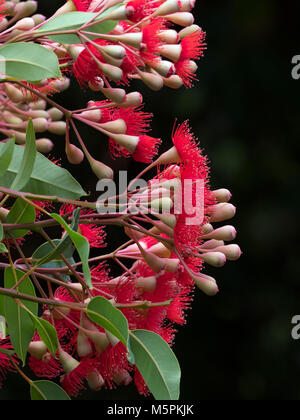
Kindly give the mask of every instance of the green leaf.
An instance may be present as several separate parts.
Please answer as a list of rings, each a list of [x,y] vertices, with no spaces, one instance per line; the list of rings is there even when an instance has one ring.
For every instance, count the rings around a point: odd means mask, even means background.
[[[130,333],[130,337],[131,349],[134,355],[136,365],[143,377],[148,387],[154,396],[156,400],[178,400],[180,392],[180,383],[181,373],[179,363],[169,345],[158,335],[150,331],[142,330],[136,330],[131,332]]]
[[[13,206],[8,214],[5,222],[8,224],[22,224],[33,223],[36,218],[36,213],[34,207],[32,206],[21,198],[18,198],[15,202]],[[15,238],[22,238],[28,233],[28,229],[24,230],[20,229],[21,230],[14,230],[13,233]]]
[[[43,319],[37,317],[32,314],[32,318],[34,322],[36,328],[41,339],[46,345],[51,354],[55,357],[58,347],[58,338],[56,330],[49,322]]]
[[[39,266],[42,268],[53,269],[57,269],[66,267],[65,263],[60,257],[58,253],[54,251],[53,247],[47,241],[37,249],[32,256],[32,260],[36,262],[44,259],[49,260],[49,255],[52,255],[51,260],[46,262]],[[62,250],[61,255],[62,253],[71,265],[75,264],[75,260],[72,258],[75,248],[71,240],[69,238],[69,242],[65,244]],[[58,249],[62,242],[62,239],[56,239],[52,241]],[[70,277],[66,275],[62,275],[63,280],[67,282],[70,281]]]
[[[62,217],[57,214],[51,214],[51,218],[52,217],[59,222],[66,231],[74,244],[82,262],[83,272],[87,284],[92,290],[91,274],[88,261],[89,260],[90,248],[88,240],[80,234],[74,230],[66,223]]]
[[[0,253],[8,253],[7,247],[2,243],[0,243]]]
[[[57,56],[53,52],[38,44],[27,42],[20,42],[16,43],[11,43],[0,48],[0,66],[5,66],[5,70],[6,78],[31,82],[35,82],[50,78],[61,78],[62,76],[59,68],[59,64]]]
[[[13,138],[4,143],[3,149],[0,155],[0,178],[4,175],[8,168],[12,159],[15,143],[15,139]]]
[[[22,191],[32,193],[32,194],[56,196],[67,199],[78,199],[86,194],[78,183],[71,175],[68,171],[56,165],[40,153],[37,153],[34,168],[29,181],[22,189]],[[24,154],[24,147],[19,146],[15,146],[13,157],[8,169],[2,177],[0,177],[0,185],[6,188],[10,188],[14,180],[18,173],[22,163]],[[0,153],[2,153],[6,144],[0,143]]]
[[[63,389],[53,382],[49,381],[41,380],[43,381],[36,381],[32,383],[30,391],[31,395],[31,400],[36,400],[34,401],[43,400],[57,401],[64,400],[70,400],[69,396],[67,395]]]
[[[47,32],[67,31],[72,30],[80,29],[84,24],[90,21],[94,17],[98,15],[96,13],[78,12],[71,12],[66,14],[58,16],[46,23],[38,30],[41,34]],[[107,20],[107,21],[96,23],[88,28],[87,29],[88,32],[93,32],[97,34],[106,34],[112,31],[116,26],[118,22],[117,21]],[[48,37],[57,42],[68,44],[76,44],[80,43],[80,40],[76,34],[61,34],[59,35],[48,35]],[[120,5],[109,9],[104,13],[98,17],[96,22],[103,18],[106,15],[116,8],[120,6]],[[93,36],[87,35],[91,39],[95,39],[99,37],[97,35]]]
[[[5,316],[8,326],[11,342],[17,354],[24,363],[26,358],[28,347],[31,341],[35,331],[35,327],[31,318],[27,311],[18,305],[13,298],[5,296]],[[4,278],[5,288],[10,289],[14,287],[17,279],[18,282],[23,277],[25,273],[19,270],[15,270],[16,278],[15,280],[14,272],[11,267],[6,268]],[[36,296],[34,287],[28,277],[27,279],[20,284],[16,290],[20,292],[34,297]],[[21,301],[31,313],[37,316],[38,310],[38,304],[33,302]]]
[[[107,330],[120,340],[127,348],[128,343],[129,333],[128,323],[127,320],[120,310],[114,307],[108,300],[103,297],[99,296],[91,300],[87,308],[87,314],[90,320]]]
[[[36,138],[33,124],[31,119],[27,125],[26,138],[26,144],[20,169],[10,189],[16,190],[20,190],[26,185],[30,178],[32,174],[37,153],[36,144]]]

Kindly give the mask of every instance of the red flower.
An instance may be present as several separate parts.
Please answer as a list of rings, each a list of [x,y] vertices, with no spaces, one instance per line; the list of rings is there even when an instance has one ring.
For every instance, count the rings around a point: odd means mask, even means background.
[[[135,22],[139,22],[146,17],[153,13],[156,9],[158,7],[163,3],[162,1],[158,1],[140,0],[132,0],[127,3],[126,8],[132,8],[130,9],[134,11],[133,12],[130,16],[130,21]]]
[[[159,37],[159,32],[165,28],[165,21],[159,18],[158,19],[154,19],[144,27],[142,31],[143,35],[142,42],[144,46],[140,51],[141,57],[145,63],[150,65],[156,63],[160,61],[159,48],[163,43]]]
[[[88,11],[89,8],[92,1],[93,0],[72,0],[78,11],[84,11],[84,12]]]
[[[15,370],[14,366],[12,364],[10,359],[7,355],[0,353],[0,388],[2,387],[2,383],[5,378],[6,380],[6,376],[8,372],[14,372]],[[2,348],[5,350],[13,350],[13,348],[8,339],[5,339],[0,341],[0,348]],[[13,359],[17,364],[17,358],[13,355]]]

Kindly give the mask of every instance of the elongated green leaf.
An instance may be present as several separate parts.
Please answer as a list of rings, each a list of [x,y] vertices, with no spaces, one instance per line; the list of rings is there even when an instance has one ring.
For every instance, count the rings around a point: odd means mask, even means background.
[[[35,331],[35,327],[31,318],[27,311],[18,305],[13,298],[5,296],[5,316],[8,326],[11,342],[17,354],[24,363],[26,358],[28,347]],[[16,278],[15,280],[14,273],[11,267],[6,268],[4,278],[5,288],[10,289],[16,284],[16,280],[19,281],[23,277],[25,273],[19,270],[16,270]],[[36,297],[35,290],[29,278],[28,278],[20,284],[17,289],[19,292]],[[25,307],[36,316],[38,312],[38,304],[36,303],[26,301],[22,301]]]
[[[26,136],[26,144],[20,169],[12,185],[11,189],[16,190],[20,190],[26,185],[30,178],[32,174],[36,157],[37,152],[36,145],[36,138],[32,120],[30,120],[27,127]]]
[[[178,400],[180,392],[180,383],[181,373],[179,364],[176,357],[167,343],[158,335],[150,331],[142,330],[135,330],[130,333],[130,337],[131,349],[134,355],[136,365],[141,373],[148,387],[154,396],[156,400]]]
[[[90,21],[94,17],[98,15],[94,13],[80,12],[71,12],[66,14],[58,16],[50,21],[44,24],[37,32],[43,33],[48,32],[67,31],[72,30],[79,29],[86,23]],[[92,32],[98,34],[106,34],[112,31],[116,26],[118,22],[116,21],[109,20],[102,22],[96,23],[101,19],[111,11],[119,7],[119,5],[109,9],[98,18],[95,24],[86,29],[88,32]],[[81,41],[76,34],[61,34],[57,35],[48,35],[48,37],[57,42],[68,44],[77,44]],[[91,39],[95,39],[99,37],[96,35],[94,36],[87,36]]]
[[[36,401],[41,400],[59,401],[61,400],[63,401],[70,400],[69,396],[67,395],[63,389],[53,382],[49,381],[35,381],[31,387],[30,391],[31,395],[31,399]]]
[[[107,330],[120,340],[127,348],[128,343],[129,331],[128,324],[127,320],[120,310],[114,307],[108,300],[103,297],[99,296],[91,300],[87,308],[87,315],[93,322]]]
[[[29,82],[37,82],[49,78],[58,78],[62,77],[59,67],[59,63],[57,57],[53,52],[38,44],[26,42],[19,42],[6,45],[0,48],[0,62],[1,68],[5,68],[5,73],[7,78],[11,79],[28,81]]]
[[[88,261],[89,260],[90,248],[88,240],[80,234],[72,229],[64,220],[62,217],[57,214],[51,214],[51,216],[61,224],[68,234],[76,248],[81,260],[82,264],[84,277],[87,284],[92,289],[91,274]]]
[[[29,181],[22,189],[23,191],[39,195],[44,195],[57,196],[63,198],[76,200],[86,194],[77,181],[73,178],[69,172],[53,163],[39,152],[37,154],[33,171]],[[15,178],[18,173],[23,159],[24,151],[24,147],[19,146],[15,146],[13,157],[8,169],[0,179],[0,185],[6,188],[10,188]],[[0,153],[3,152],[4,144],[0,142]]]
[[[15,202],[12,208],[8,214],[6,220],[6,224],[22,224],[33,223],[36,217],[36,213],[34,207],[19,197]],[[27,234],[29,230],[25,230],[19,229],[21,230],[14,230],[13,233],[15,238],[22,238]]]
[[[33,263],[35,264],[39,261],[40,265],[42,259],[49,260],[49,256],[53,255],[51,261],[46,262],[41,264],[39,268],[56,269],[67,267],[65,263],[56,252],[53,252],[53,247],[47,241],[37,249],[32,256]],[[69,238],[69,242],[64,245],[61,249],[62,253],[71,265],[75,264],[75,260],[72,258],[75,248],[71,240]],[[56,239],[52,241],[58,249],[61,245],[62,241],[61,239]],[[66,275],[61,275],[62,279],[67,282],[70,281],[70,277]]]
[[[32,318],[39,335],[41,339],[46,345],[51,354],[55,357],[58,347],[58,338],[56,330],[49,322],[43,319],[37,317],[33,315],[31,315]]]
[[[4,175],[8,168],[12,159],[13,154],[14,150],[15,142],[15,138],[11,139],[4,144],[3,149],[0,155],[0,177],[2,177]]]

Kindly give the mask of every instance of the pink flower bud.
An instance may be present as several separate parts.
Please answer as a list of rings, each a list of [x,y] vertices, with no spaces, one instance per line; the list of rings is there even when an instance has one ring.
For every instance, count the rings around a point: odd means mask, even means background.
[[[114,88],[100,88],[99,90],[109,99],[113,102],[117,104],[121,104],[126,98],[126,93],[124,89]]]
[[[242,252],[239,246],[235,244],[231,244],[229,245],[218,247],[214,250],[220,252],[221,252],[226,256],[229,261],[235,261],[239,259],[241,257],[242,253]]]
[[[4,83],[3,85],[5,92],[11,101],[15,103],[19,103],[24,101],[25,100],[24,96],[20,90],[12,85],[8,83]]]
[[[66,144],[66,153],[68,160],[71,164],[77,165],[81,164],[84,159],[84,154],[81,149],[72,144]]]
[[[56,108],[51,108],[47,111],[50,119],[55,122],[58,121],[60,121],[63,117],[64,116],[63,112]]]
[[[171,14],[167,16],[166,15],[166,19],[176,24],[181,26],[186,27],[193,25],[194,21],[194,15],[188,12],[180,12],[178,13]]]
[[[136,282],[136,287],[143,290],[143,292],[149,293],[153,293],[156,289],[157,284],[157,280],[155,276],[151,276],[153,277],[142,278],[144,277],[137,277]]]
[[[159,49],[160,54],[172,61],[175,62],[177,62],[180,58],[182,51],[182,46],[179,44],[164,44],[166,45],[162,45]]]
[[[32,121],[34,128],[36,133],[41,133],[46,131],[48,127],[48,123],[47,119],[43,118],[34,118]]]
[[[68,0],[61,8],[57,10],[55,14],[52,16],[54,17],[65,14],[76,11],[77,10],[75,5],[72,0]]]
[[[57,121],[59,122],[50,122],[48,125],[48,131],[54,134],[59,135],[65,135],[66,133],[66,123],[62,121]]]
[[[195,6],[196,0],[181,0],[180,3],[180,10],[183,12],[190,12]]]
[[[126,51],[124,47],[117,45],[108,45],[106,46],[101,46],[101,49],[105,52],[112,57],[116,59],[123,59],[126,55]]]
[[[190,35],[195,32],[200,31],[202,31],[202,27],[201,29],[198,25],[192,25],[183,29],[179,32],[179,36],[180,40],[184,39],[186,36]]]
[[[15,24],[15,28],[19,30],[26,31],[33,29],[35,26],[35,21],[31,18],[27,17],[29,18],[24,18],[20,20]]]
[[[79,331],[77,339],[77,351],[79,358],[86,357],[92,353],[93,351],[92,347],[87,336],[81,331]]]
[[[163,78],[159,75],[157,75],[150,73],[139,71],[138,73],[141,79],[144,83],[146,85],[151,89],[154,91],[158,91],[162,89],[164,84],[163,82]]]
[[[125,44],[133,47],[139,50],[141,48],[143,36],[142,32],[135,32],[133,33],[128,33],[120,35],[118,35],[118,39],[119,41],[124,43]]]
[[[224,246],[224,241],[214,240],[216,239],[213,239],[206,241],[202,244],[200,248],[203,253],[205,250],[209,250],[214,249],[221,246]]]
[[[23,18],[24,17],[30,16],[36,12],[38,5],[37,6],[37,1],[30,0],[28,1],[17,3],[14,9],[14,15],[19,17],[19,19]]]
[[[211,221],[214,222],[220,222],[228,220],[234,217],[236,213],[236,207],[231,204],[225,203],[219,203],[221,204],[214,205],[213,208],[211,217]]]
[[[196,286],[206,294],[209,296],[215,296],[219,291],[217,284],[215,279],[211,277],[201,273],[191,273],[192,278],[195,282]]]
[[[171,254],[171,251],[162,243],[160,242],[155,245],[153,245],[150,249],[149,247],[149,252],[154,253],[152,254],[156,255],[161,258],[170,258]]]
[[[101,128],[112,133],[119,134],[125,134],[127,131],[127,127],[126,122],[122,119],[119,119],[105,123],[99,125]]]
[[[120,68],[113,65],[107,63],[103,63],[99,61],[97,61],[97,65],[102,72],[108,77],[112,80],[117,82],[118,81],[122,80],[123,76],[123,72]]]
[[[177,31],[169,29],[170,30],[165,30],[160,32],[158,35],[159,39],[168,44],[177,44],[179,40],[179,36],[177,32]]]
[[[45,22],[46,18],[44,15],[40,14],[36,14],[32,16],[33,21],[34,19],[35,26],[39,25],[44,22]]]
[[[82,112],[80,115],[82,117],[86,119],[87,120],[92,121],[97,123],[101,121],[102,113],[102,112],[99,108],[98,110],[94,110]]]
[[[206,235],[202,236],[202,238],[219,240],[226,241],[231,241],[235,239],[237,234],[236,229],[232,226],[225,226],[220,228],[219,228],[210,233]]]
[[[154,14],[154,17],[160,16],[164,16],[175,13],[180,11],[180,1],[176,0],[167,0],[158,8]]]
[[[32,102],[29,104],[29,108],[32,110],[45,110],[47,106],[47,102],[44,100],[40,100],[38,101]],[[49,109],[48,113],[50,111]]]
[[[60,349],[59,350],[59,355],[60,361],[62,365],[64,370],[66,374],[70,373],[77,368],[80,364],[79,362],[70,355],[64,351]]]
[[[165,78],[169,78],[171,76],[175,74],[175,67],[173,63],[169,61],[163,60],[162,60],[158,63],[152,63],[152,68],[156,70],[159,74]]]
[[[123,108],[138,107],[143,103],[143,99],[142,95],[138,92],[134,92],[127,94],[125,99],[119,106]]]
[[[175,146],[164,153],[157,159],[157,163],[161,165],[165,165],[169,164],[176,163],[180,162],[181,160],[180,156]]]
[[[90,165],[92,170],[99,180],[104,179],[113,179],[114,175],[114,173],[112,169],[101,162],[93,159],[90,161]]]
[[[28,351],[34,358],[41,361],[46,354],[48,350],[47,346],[46,345],[43,341],[33,341],[35,342],[31,342],[29,346]]]
[[[184,84],[184,83],[181,77],[177,75],[173,75],[168,78],[164,78],[163,83],[164,81],[164,85],[170,88],[175,89],[180,89]]]
[[[232,196],[232,195],[229,190],[225,189],[220,189],[212,192],[213,195],[217,201],[217,202],[222,203],[224,203],[229,202]]]
[[[214,267],[222,267],[225,265],[226,261],[226,257],[223,253],[219,252],[209,252],[204,254],[203,255],[202,253],[200,258],[210,265]]]
[[[87,378],[88,385],[91,390],[97,392],[101,390],[105,384],[105,382],[103,378],[100,374],[101,373],[97,372],[94,371],[89,374]]]
[[[53,142],[51,140],[44,138],[46,139],[40,139],[36,141],[37,150],[41,153],[46,154],[51,152],[54,146]]]

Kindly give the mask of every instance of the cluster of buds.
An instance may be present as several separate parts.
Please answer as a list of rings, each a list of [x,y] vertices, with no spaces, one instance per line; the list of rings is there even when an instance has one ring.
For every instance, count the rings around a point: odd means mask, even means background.
[[[62,120],[64,116],[63,112],[55,107],[49,108],[46,100],[42,99],[38,100],[36,96],[27,91],[26,88],[19,88],[16,84],[6,83],[2,83],[0,89],[0,101],[1,105],[0,112],[0,132],[8,138],[14,137],[17,144],[24,145],[26,141],[26,131],[29,121],[32,120],[35,132],[39,135],[47,132],[58,135],[66,135],[66,123]],[[69,87],[69,79],[66,78],[61,80],[46,81],[42,82],[37,86],[35,84],[35,88],[42,92],[45,87],[48,93],[50,88],[53,92],[61,92],[65,90]],[[46,154],[50,152],[54,146],[51,140],[47,138],[39,138],[37,141],[37,150]]]

